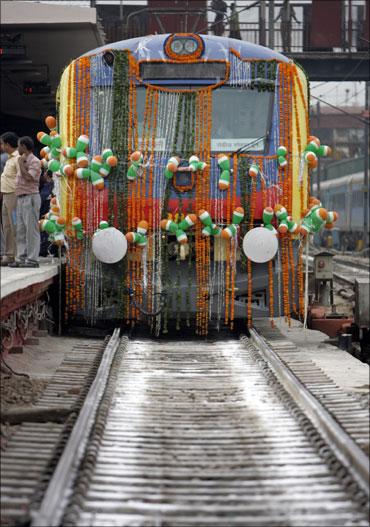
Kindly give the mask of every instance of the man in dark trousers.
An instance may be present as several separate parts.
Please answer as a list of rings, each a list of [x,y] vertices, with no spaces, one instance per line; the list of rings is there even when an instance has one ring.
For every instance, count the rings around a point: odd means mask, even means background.
[[[227,3],[223,0],[212,0],[211,8],[216,14],[215,19],[211,27],[214,35],[218,36],[222,36],[224,32],[225,28],[224,23],[224,18],[227,11]]]
[[[299,24],[301,23],[296,17],[294,9],[290,2],[292,0],[284,0],[283,4],[281,8],[278,17],[273,21],[276,22],[281,18],[281,23],[280,28],[282,40],[283,48],[283,52],[290,52],[291,46],[292,18]]]
[[[33,140],[29,137],[21,137],[18,142],[18,150],[19,154],[16,186],[17,204],[16,244],[17,246],[17,260],[8,267],[39,267],[38,259],[40,248],[39,216],[41,200],[39,192],[39,181],[41,173],[41,165],[40,161],[33,153],[34,145]]]
[[[1,222],[2,252],[1,265],[6,266],[14,260],[16,249],[15,214],[17,197],[15,192],[18,162],[19,153],[17,149],[18,143],[18,136],[12,132],[6,132],[1,137],[0,143],[1,151],[9,156],[8,157],[1,173],[1,181],[0,185],[1,197]]]
[[[229,20],[230,33],[229,34],[230,38],[233,38],[241,40],[241,36],[240,29],[238,12],[236,11],[236,7],[235,2],[230,5],[231,12]]]

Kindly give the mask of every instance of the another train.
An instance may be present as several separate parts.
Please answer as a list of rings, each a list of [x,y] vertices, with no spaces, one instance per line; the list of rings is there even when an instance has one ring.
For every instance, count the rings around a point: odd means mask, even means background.
[[[322,244],[338,250],[349,250],[362,249],[364,222],[364,196],[363,192],[364,184],[364,172],[357,172],[352,174],[321,182],[320,187],[321,194],[325,199],[325,203],[329,208],[333,208],[337,211],[339,215],[335,230],[329,231],[324,231],[318,235]],[[313,192],[316,193],[317,185],[313,184]]]
[[[107,45],[90,52],[75,60],[65,69],[59,85],[56,129],[49,134],[58,136],[62,145],[54,151],[58,162],[53,165],[56,193],[56,212],[61,209],[68,248],[65,281],[65,322],[95,326],[122,321],[132,325],[145,320],[156,334],[166,333],[173,323],[177,329],[190,327],[199,335],[207,334],[209,326],[233,325],[236,318],[252,324],[252,316],[303,314],[304,305],[302,253],[306,236],[326,223],[330,227],[335,217],[308,196],[310,169],[317,165],[317,158],[330,150],[309,134],[308,82],[304,71],[285,56],[263,47],[228,38],[191,34],[173,34],[142,37]],[[49,169],[54,157],[50,152],[46,155]],[[40,140],[52,148],[49,139],[41,135]],[[122,239],[122,233],[128,243],[127,252]]]

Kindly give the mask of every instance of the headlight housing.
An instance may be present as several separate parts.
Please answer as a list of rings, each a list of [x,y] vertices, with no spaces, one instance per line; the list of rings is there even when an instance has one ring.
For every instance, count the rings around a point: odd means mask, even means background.
[[[184,61],[191,59],[199,59],[204,51],[204,43],[200,36],[195,34],[172,34],[166,40],[164,48],[166,55],[173,60]]]

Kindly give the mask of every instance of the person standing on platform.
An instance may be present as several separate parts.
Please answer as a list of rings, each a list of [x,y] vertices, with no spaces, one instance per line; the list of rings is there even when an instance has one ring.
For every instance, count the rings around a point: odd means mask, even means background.
[[[291,52],[291,41],[292,23],[292,19],[300,25],[300,21],[296,18],[295,11],[289,0],[284,0],[283,4],[280,10],[279,14],[273,22],[277,22],[280,18],[281,20],[280,30],[281,34],[283,47],[284,52]]]
[[[229,20],[229,24],[230,30],[229,37],[241,40],[241,35],[240,31],[239,18],[238,12],[236,11],[236,7],[235,2],[230,5],[231,13]]]
[[[19,139],[18,144],[18,148],[19,154],[16,189],[17,201],[17,230],[16,234],[17,250],[17,260],[8,267],[39,267],[38,259],[40,250],[40,245],[39,216],[41,201],[39,190],[39,183],[41,172],[41,165],[40,161],[33,153],[34,143],[31,138],[26,136]]]
[[[0,255],[1,257],[5,256],[5,246],[4,235],[3,231],[1,218],[2,214],[2,194],[0,191]],[[0,157],[0,173],[1,175],[3,171],[7,160],[9,156],[6,152],[1,152]]]
[[[222,36],[224,32],[225,28],[224,21],[225,15],[227,11],[227,3],[223,0],[212,0],[211,4],[211,8],[216,14],[214,22],[212,24],[211,28],[215,36]]]
[[[18,143],[18,136],[12,132],[7,132],[1,135],[0,143],[2,152],[7,154],[8,158],[5,163],[1,176],[0,188],[1,194],[1,233],[3,237],[3,243],[2,252],[4,253],[1,260],[1,265],[5,266],[14,261],[16,244],[15,221],[16,199],[16,180],[19,154],[17,149]]]

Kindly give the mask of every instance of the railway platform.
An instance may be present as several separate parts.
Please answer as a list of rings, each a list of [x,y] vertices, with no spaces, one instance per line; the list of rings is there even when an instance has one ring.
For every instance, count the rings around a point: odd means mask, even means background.
[[[4,352],[22,352],[23,344],[33,337],[37,337],[37,333],[45,320],[49,301],[48,294],[50,288],[56,284],[59,272],[59,265],[57,260],[52,258],[42,258],[38,269],[1,267],[1,309],[0,313],[2,334],[2,347]]]

